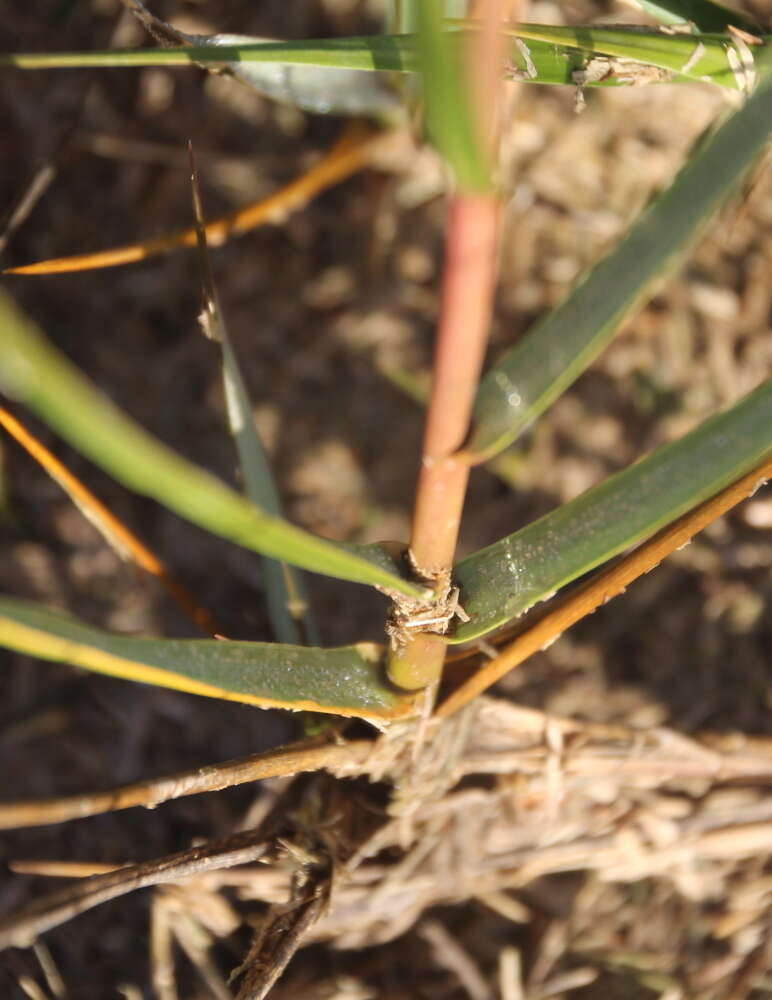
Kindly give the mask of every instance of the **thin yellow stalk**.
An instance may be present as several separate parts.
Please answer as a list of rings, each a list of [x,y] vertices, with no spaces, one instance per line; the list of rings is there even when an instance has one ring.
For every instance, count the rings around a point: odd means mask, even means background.
[[[129,528],[116,518],[102,502],[5,408],[0,407],[0,425],[62,488],[86,517],[100,532],[109,545],[124,559],[129,560],[158,580],[186,614],[201,630],[215,637],[221,634],[222,630],[207,610],[201,606],[188,589],[174,579],[165,565]]]
[[[263,224],[279,223],[293,212],[302,208],[319,193],[358,171],[369,163],[376,147],[384,138],[383,133],[357,121],[346,128],[337,143],[311,170],[263,200],[230,213],[206,224],[206,237],[210,246],[218,246]],[[180,247],[195,247],[197,243],[196,227],[191,227],[177,232],[138,243],[93,253],[63,257],[6,269],[3,273],[23,275],[36,275],[82,271],[118,266],[148,259]]]

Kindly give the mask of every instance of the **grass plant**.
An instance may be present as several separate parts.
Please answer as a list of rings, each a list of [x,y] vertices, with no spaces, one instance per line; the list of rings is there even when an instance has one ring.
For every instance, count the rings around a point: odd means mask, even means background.
[[[534,795],[546,797],[548,759],[583,731],[590,751],[566,765],[567,782],[592,772],[610,746],[618,783],[634,768],[633,732],[590,730],[564,719],[541,732],[526,710],[482,696],[489,687],[748,496],[772,474],[772,380],[759,371],[755,389],[680,438],[670,441],[566,504],[461,559],[456,550],[468,481],[475,466],[495,463],[591,365],[684,257],[723,206],[740,192],[767,148],[772,120],[771,38],[751,18],[705,0],[647,0],[642,6],[661,25],[514,25],[504,0],[479,0],[464,18],[451,17],[440,0],[409,5],[408,32],[295,42],[186,34],[154,19],[136,0],[123,1],[162,41],[162,48],[62,53],[5,53],[0,59],[3,74],[78,67],[204,66],[309,111],[370,116],[370,124],[356,123],[312,172],[260,204],[208,222],[193,167],[194,227],[127,247],[11,267],[9,274],[33,276],[115,266],[197,244],[204,303],[202,327],[217,347],[228,421],[243,482],[242,493],[173,451],[111,401],[48,340],[5,291],[0,299],[0,387],[7,398],[0,423],[63,487],[122,555],[163,580],[211,639],[173,639],[118,635],[13,595],[0,596],[0,644],[33,657],[214,698],[305,712],[307,736],[270,752],[91,795],[0,804],[0,828],[41,825],[282,775],[299,775],[252,828],[116,871],[93,872],[89,880],[37,899],[0,920],[0,945],[21,947],[80,912],[145,885],[183,884],[248,863],[286,874],[283,902],[271,900],[238,973],[238,1000],[263,997],[272,989],[298,947],[324,925],[334,937],[336,913],[348,906],[372,922],[398,867],[355,904],[357,879],[374,865],[439,843],[430,819],[443,801],[454,814],[462,810],[464,776],[522,771],[528,752],[540,756],[531,773]],[[343,543],[302,529],[287,519],[254,421],[248,390],[215,287],[212,249],[279,214],[299,211],[312,196],[366,165],[394,133],[408,129],[435,145],[449,175],[441,294],[432,375],[410,536],[398,543]],[[713,123],[667,188],[654,198],[623,236],[529,332],[482,373],[494,312],[503,201],[499,149],[505,124],[503,87],[511,79],[523,81],[517,97],[526,102],[530,83],[591,88],[697,80],[730,93],[734,106]],[[229,640],[165,567],[23,425],[25,410],[119,483],[206,530],[257,555],[274,643]],[[391,600],[382,640],[322,649],[300,570],[376,588]],[[660,734],[645,743],[640,774],[708,773],[742,777],[772,774],[768,747],[684,744],[671,751]],[[522,846],[517,858],[489,866],[494,878],[481,892],[526,883],[540,865]],[[459,878],[466,886],[483,877],[485,855],[466,840]],[[573,859],[550,857],[545,871],[592,867],[590,833]],[[351,775],[386,782],[386,803],[373,786],[359,798],[344,780]],[[638,874],[656,870],[655,849],[640,850]],[[736,856],[757,847],[749,817]],[[486,799],[491,827],[506,830],[502,809]],[[700,828],[702,851],[730,850]],[[407,911],[446,899],[439,890],[422,901],[415,892]],[[609,868],[622,865],[617,845],[603,843]],[[218,995],[232,995],[202,956],[197,967],[216,976]],[[368,722],[365,732],[335,718]],[[317,730],[315,712],[332,718]]]

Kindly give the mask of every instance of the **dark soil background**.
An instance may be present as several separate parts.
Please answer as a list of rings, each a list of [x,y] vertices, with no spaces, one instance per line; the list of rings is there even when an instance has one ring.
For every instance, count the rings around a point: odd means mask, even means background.
[[[329,191],[279,226],[264,227],[214,252],[220,296],[290,517],[313,531],[346,540],[406,539],[423,415],[383,372],[425,373],[430,362],[441,257],[445,177],[430,150],[385,171],[369,170]],[[210,217],[265,196],[309,166],[334,141],[342,123],[275,106],[233,82],[192,70],[22,72],[2,70],[0,211],[9,213],[38,169],[52,163],[57,175],[4,254],[6,265],[126,243],[187,226],[191,216],[185,141],[193,142]],[[691,258],[517,448],[514,485],[480,469],[472,482],[462,549],[470,552],[552,508],[746,393],[771,373],[772,180],[761,170],[743,198],[714,223]],[[316,945],[297,955],[276,997],[380,998],[693,997],[767,996],[772,987],[762,968],[740,994],[720,965],[743,945],[719,920],[733,911],[730,897],[690,901],[664,879],[617,886],[580,874],[543,878],[518,895],[526,921],[517,923],[476,903],[432,913],[424,924],[395,942],[357,953]],[[772,493],[763,491],[501,685],[516,700],[554,713],[631,725],[771,734]],[[508,197],[501,283],[490,357],[516,341],[670,177],[726,99],[709,85],[659,86],[593,93],[579,116],[570,89],[513,86],[503,174]],[[7,800],[88,791],[221,760],[279,744],[296,733],[286,716],[120,682],[1,652],[0,795]],[[44,332],[124,409],[179,452],[235,484],[234,454],[225,427],[215,352],[198,331],[199,283],[195,254],[180,252],[132,267],[56,277],[6,279],[5,285]],[[158,587],[121,563],[58,488],[16,445],[1,439],[0,584],[8,592],[62,608],[102,627],[133,634],[181,636],[196,634]],[[258,560],[124,491],[26,416],[26,421],[161,556],[235,638],[269,640]],[[234,829],[259,793],[249,787],[1,837],[0,857],[118,863],[154,857]],[[148,894],[136,894],[85,915],[45,937],[70,999],[149,997]],[[377,31],[378,4],[344,0],[158,2],[152,10],[186,29],[294,38]],[[0,28],[3,50],[75,50],[146,42],[115,0],[35,0],[6,9]],[[310,578],[313,607],[326,645],[381,636],[384,601],[362,587]],[[50,997],[32,951],[0,956],[0,997]],[[522,12],[529,21],[631,20],[627,8],[542,1]],[[42,879],[2,874],[0,908],[9,910],[49,887]],[[463,950],[481,976],[477,994],[437,945],[436,925]],[[511,946],[520,950],[525,993],[501,983],[499,955]],[[178,994],[185,1000],[215,996],[180,956]],[[215,961],[226,971],[237,963],[248,939],[244,929],[216,946]],[[767,857],[738,867],[737,880],[770,879]],[[761,941],[769,934],[766,917],[752,925]]]

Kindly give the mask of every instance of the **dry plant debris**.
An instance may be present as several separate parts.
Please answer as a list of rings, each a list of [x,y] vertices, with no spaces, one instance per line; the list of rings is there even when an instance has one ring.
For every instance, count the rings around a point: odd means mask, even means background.
[[[716,941],[730,944],[735,961],[722,963],[722,980],[736,973],[767,944],[764,932],[772,899],[772,880],[743,878],[743,865],[754,862],[772,838],[772,805],[766,792],[772,779],[772,740],[710,734],[689,738],[662,727],[639,731],[626,726],[580,723],[483,696],[449,720],[431,722],[416,758],[407,724],[396,725],[373,744],[358,764],[341,756],[328,767],[333,775],[310,775],[287,786],[257,828],[160,861],[91,877],[38,902],[0,926],[0,943],[27,944],[40,931],[113,895],[165,881],[179,886],[155,891],[152,936],[156,984],[170,975],[168,935],[175,934],[207,980],[220,982],[208,952],[216,939],[232,935],[242,914],[266,905],[251,948],[237,976],[244,975],[238,998],[265,997],[301,941],[327,941],[351,953],[392,941],[416,925],[451,972],[477,996],[487,980],[445,926],[421,915],[432,908],[476,900],[518,925],[531,922],[547,877],[584,871],[586,887],[603,896],[606,887],[656,880],[671,885],[680,897],[696,906],[722,900],[727,883],[740,876],[742,890],[712,927]],[[594,981],[615,955],[600,960],[587,940],[569,944],[565,927],[554,954],[531,970],[532,990],[571,954],[582,955],[586,963],[573,981],[566,971],[563,989]],[[239,887],[236,910],[217,890]],[[518,903],[515,890],[532,894],[535,902]],[[383,781],[394,790],[384,798]]]

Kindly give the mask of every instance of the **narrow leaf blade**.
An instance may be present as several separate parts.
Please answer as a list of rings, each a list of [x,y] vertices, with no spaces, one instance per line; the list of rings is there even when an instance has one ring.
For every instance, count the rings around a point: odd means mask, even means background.
[[[400,72],[417,70],[414,36],[379,35],[334,39],[198,45],[160,49],[114,49],[77,52],[43,53],[0,53],[0,66],[14,66],[21,69],[132,67],[203,65],[208,68],[221,69],[229,64],[264,63],[282,66],[315,66],[355,70]]]
[[[618,246],[592,269],[560,305],[535,326],[531,332],[492,367],[481,382],[475,406],[474,429],[467,451],[477,460],[487,459],[508,445],[588,367],[612,339],[624,317],[643,301],[653,282],[693,243],[712,214],[722,205],[766,147],[772,120],[772,81],[766,73],[756,93],[709,138],[676,178],[671,187],[644,211]]]
[[[571,46],[594,55],[633,61],[698,80],[705,78],[729,88],[748,90],[753,81],[746,80],[745,75],[754,73],[753,56],[749,47],[728,36],[712,35],[671,34],[659,29],[634,26],[611,28],[600,26],[575,26],[519,25],[516,34],[522,39]],[[625,66],[616,68],[612,65],[608,70],[610,75],[624,76]]]
[[[0,65],[23,69],[141,67],[198,65],[217,70],[228,68],[240,76],[296,73],[305,68],[327,68],[332,75],[352,70],[363,73],[415,73],[420,69],[416,49],[416,36],[397,34],[289,42],[265,42],[257,44],[202,45],[164,49],[140,49],[53,53],[0,53]],[[675,83],[690,79],[706,80],[734,89],[740,88],[743,72],[735,72],[729,50],[739,53],[737,40],[719,36],[670,36],[659,31],[634,28],[603,29],[596,26],[563,28],[520,24],[511,34],[514,40],[510,55],[512,73],[523,80],[537,83],[576,84],[575,72],[586,69],[591,60],[599,56],[614,56],[653,65],[674,74]],[[616,69],[601,79],[585,81],[584,86],[616,86],[640,81],[641,75]],[[469,22],[459,21],[452,30],[445,32],[444,44],[453,53],[463,42]],[[333,111],[318,99],[316,111]],[[527,42],[527,59],[521,43]],[[769,43],[769,36],[762,37],[762,43]],[[739,57],[740,71],[745,58]],[[392,95],[389,104],[399,101]],[[448,114],[457,112],[451,105]]]
[[[462,603],[471,620],[459,627],[451,641],[462,642],[484,635],[552,595],[554,591],[649,536],[747,472],[772,453],[772,379],[730,409],[714,417],[683,438],[660,449],[553,512],[459,563],[453,577],[460,586]]]
[[[490,168],[482,145],[480,131],[476,126],[465,68],[463,35],[460,40],[443,29],[443,0],[424,0],[415,7],[417,27],[417,47],[428,130],[432,140],[453,170],[462,189],[474,191],[487,191],[491,184]]]
[[[329,649],[234,641],[149,639],[113,635],[30,602],[0,596],[0,645],[38,657],[65,663],[112,676],[196,694],[270,708],[304,710],[383,721],[411,714],[412,699],[394,691],[387,683],[381,666],[382,648],[372,643]]]
[[[190,148],[192,190],[204,303],[201,322],[204,333],[218,345],[220,351],[221,373],[229,428],[235,444],[246,494],[258,507],[275,516],[282,516],[280,498],[269,463],[256,429],[250,401],[237,357],[231,343],[215,284],[213,268],[208,246],[200,187],[191,143]],[[262,563],[265,594],[274,635],[278,642],[296,644],[300,643],[301,625],[309,641],[313,643],[313,626],[301,593],[300,575],[285,563],[263,556]]]
[[[282,516],[281,504],[270,466],[254,424],[254,419],[239,364],[225,329],[221,324],[221,348],[224,390],[230,430],[236,445],[246,493],[253,502],[274,516]],[[303,585],[299,573],[285,562],[264,557],[262,565],[267,595],[275,635],[279,642],[296,643],[300,641],[299,624],[311,643],[315,640],[316,631],[307,609]]]
[[[264,512],[211,475],[182,458],[135,424],[89,383],[70,362],[45,341],[5,295],[0,295],[0,389],[20,400],[85,455],[129,488],[151,497],[183,517],[208,530],[252,550],[322,574],[358,582],[395,588],[402,593],[421,595],[422,589],[398,577],[386,552],[376,547],[344,546],[322,539]]]
[[[302,64],[289,66],[280,62],[233,61],[226,64],[232,74],[261,94],[312,113],[393,118],[402,110],[402,100],[388,74],[376,70]],[[218,35],[210,38],[207,43],[221,48],[233,45],[262,43],[266,40],[236,35]]]

